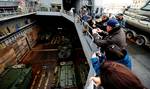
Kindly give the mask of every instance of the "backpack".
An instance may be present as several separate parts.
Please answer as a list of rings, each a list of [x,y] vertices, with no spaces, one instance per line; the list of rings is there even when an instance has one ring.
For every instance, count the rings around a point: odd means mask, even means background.
[[[123,59],[126,54],[126,50],[125,49],[121,49],[119,46],[113,44],[113,45],[108,46],[105,51],[105,53],[107,60],[111,60],[116,61],[122,59]]]

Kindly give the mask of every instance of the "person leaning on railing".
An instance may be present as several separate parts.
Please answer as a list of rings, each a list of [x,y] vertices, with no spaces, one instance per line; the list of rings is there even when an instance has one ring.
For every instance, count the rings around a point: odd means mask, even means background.
[[[118,21],[115,19],[111,19],[107,21],[107,25],[106,30],[107,32],[104,31],[100,29],[93,29],[92,31],[94,39],[95,42],[97,46],[101,47],[101,52],[105,54],[107,60],[110,60],[115,61],[121,63],[125,65],[129,68],[131,69],[131,59],[128,54],[126,48],[127,45],[126,40],[125,34],[123,30],[121,28]],[[106,35],[102,40],[99,36],[98,32],[106,34]]]
[[[91,81],[92,79],[97,87],[101,86],[105,89],[148,89],[144,87],[144,86],[138,78],[138,77],[131,72],[131,70],[130,70],[123,65],[119,63],[108,61],[104,62],[101,66],[101,71],[100,75],[99,75],[96,77],[91,77],[90,80]]]

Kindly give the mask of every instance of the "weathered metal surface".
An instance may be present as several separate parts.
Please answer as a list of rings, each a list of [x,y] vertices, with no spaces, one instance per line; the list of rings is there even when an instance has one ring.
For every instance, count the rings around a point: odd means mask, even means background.
[[[24,68],[9,68],[3,72],[0,76],[0,83],[1,81],[0,85],[0,89],[26,89],[30,86],[29,85],[31,78],[31,67],[26,67]]]
[[[52,89],[78,89],[76,83],[76,79],[74,69],[74,65],[72,61],[67,61],[69,62],[60,62],[60,63],[55,69],[55,75],[53,79],[53,84]]]
[[[30,89],[50,89],[51,85],[52,79],[54,76],[54,69],[56,65],[57,61],[57,52],[55,51],[52,52],[51,50],[51,52],[47,51],[33,51],[24,59],[24,63],[29,64],[33,65],[32,66],[33,73],[32,76],[33,78],[32,83]]]

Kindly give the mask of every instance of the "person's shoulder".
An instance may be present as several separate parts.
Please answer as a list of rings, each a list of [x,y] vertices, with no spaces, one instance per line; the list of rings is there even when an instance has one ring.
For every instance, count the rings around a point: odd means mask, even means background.
[[[125,33],[123,29],[121,28],[117,31],[115,32],[119,34],[124,34]]]
[[[124,29],[125,31],[125,29],[121,27],[120,30],[121,32],[125,33]]]

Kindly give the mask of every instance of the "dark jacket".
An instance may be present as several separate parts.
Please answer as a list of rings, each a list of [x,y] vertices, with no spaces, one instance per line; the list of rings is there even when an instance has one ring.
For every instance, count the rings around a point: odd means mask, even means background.
[[[105,49],[106,48],[111,45],[115,44],[116,45],[122,49],[126,49],[126,45],[127,47],[125,32],[121,29],[114,29],[110,32],[109,32],[108,36],[104,37],[106,38],[100,39],[99,38],[99,37],[97,33],[93,34],[94,40],[95,38],[95,43],[99,46]]]
[[[83,15],[81,19],[85,21],[86,22],[88,22],[91,18],[91,16],[87,15]]]

